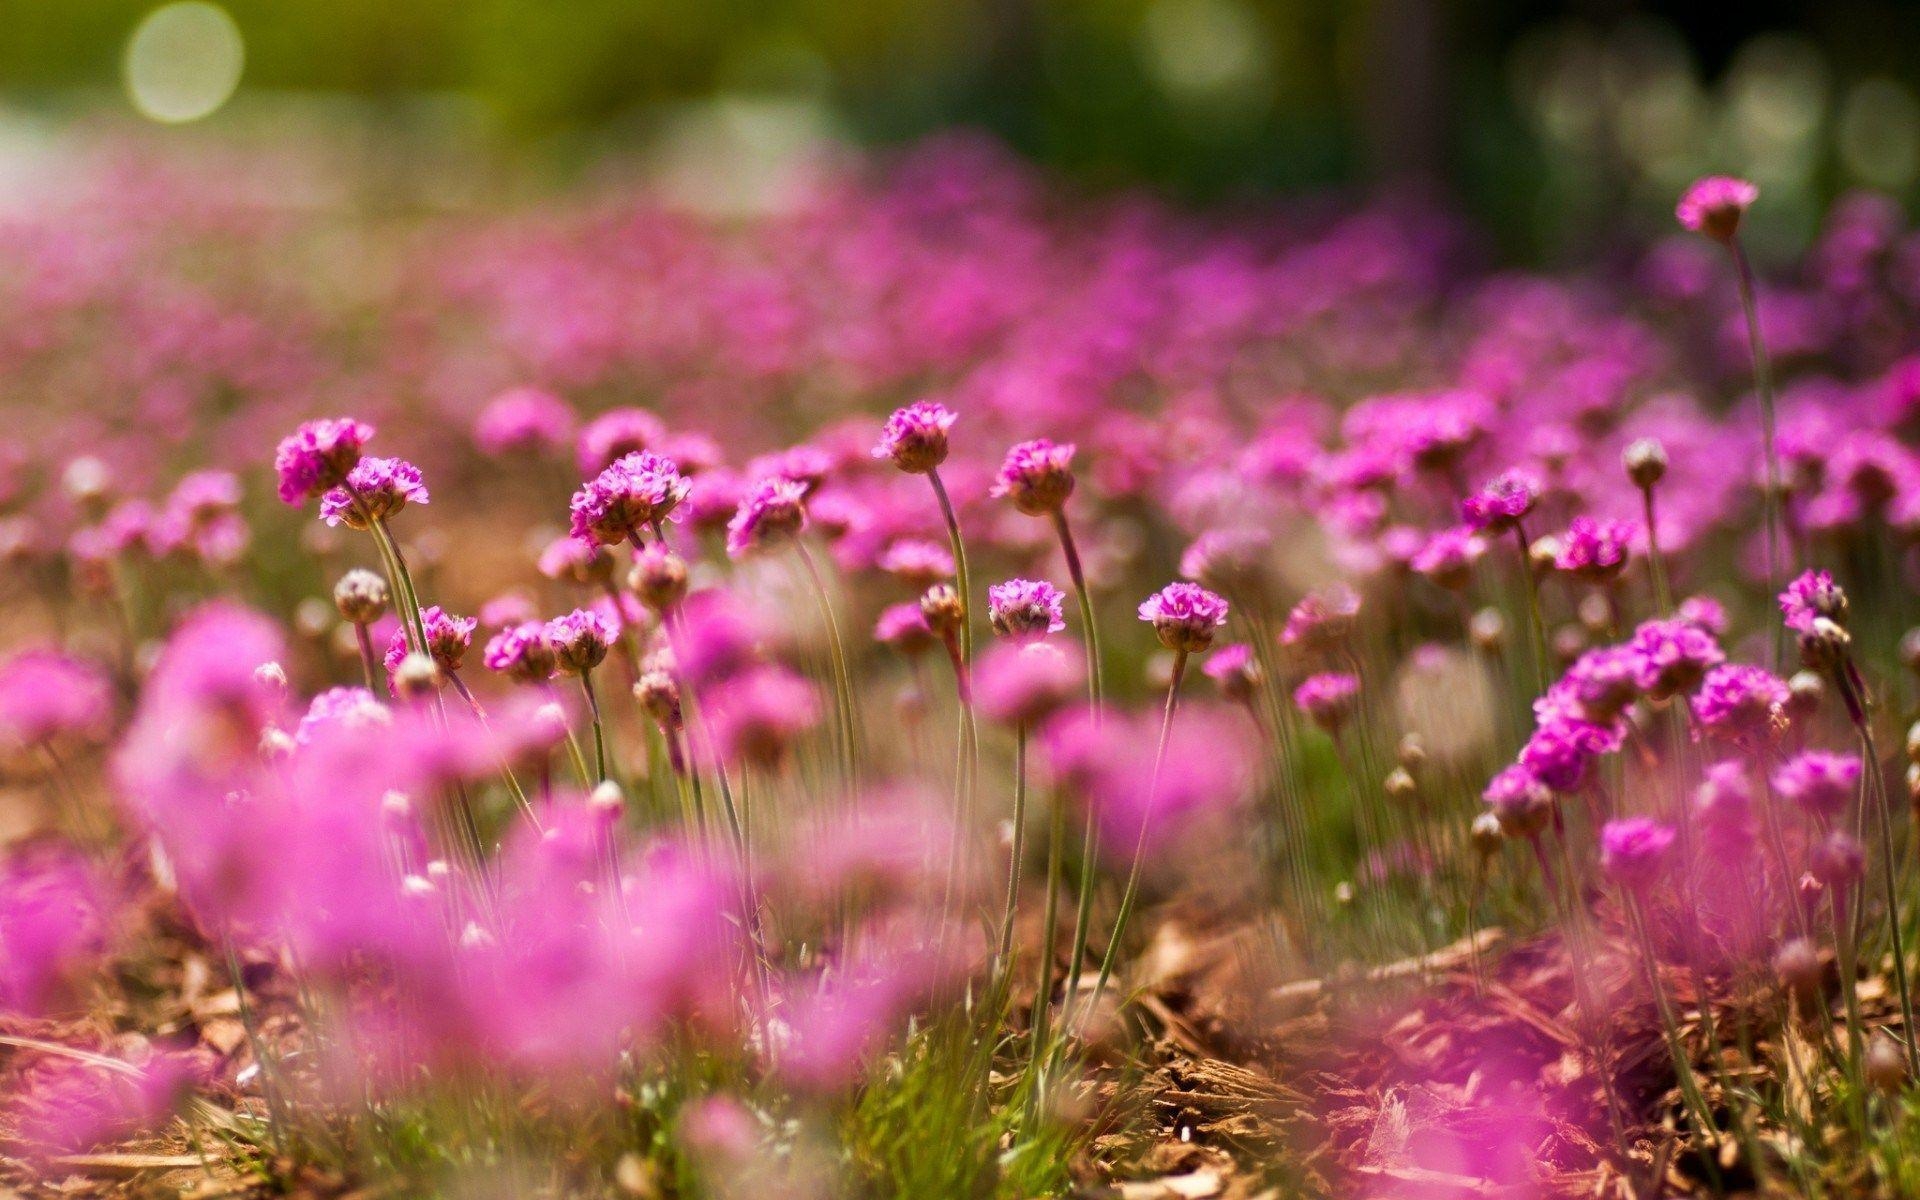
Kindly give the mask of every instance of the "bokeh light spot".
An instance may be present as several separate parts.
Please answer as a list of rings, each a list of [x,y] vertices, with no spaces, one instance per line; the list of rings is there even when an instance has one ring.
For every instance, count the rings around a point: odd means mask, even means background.
[[[155,8],[136,27],[127,45],[123,61],[123,80],[131,103],[144,116],[163,123],[182,123],[201,119],[215,112],[230,99],[239,84],[244,64],[244,43],[238,26],[222,7],[204,0],[182,0]]]

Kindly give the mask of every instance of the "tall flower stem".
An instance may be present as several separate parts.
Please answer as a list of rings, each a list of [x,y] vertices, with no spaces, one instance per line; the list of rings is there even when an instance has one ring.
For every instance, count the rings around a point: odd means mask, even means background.
[[[973,638],[971,620],[971,596],[969,564],[956,513],[947,490],[937,469],[929,469],[927,476],[937,499],[948,533],[956,568],[956,581],[960,597],[962,618],[960,646],[963,661],[970,665],[972,660]]]
[[[1034,1003],[1031,1016],[1032,1038],[1029,1060],[1029,1084],[1033,1091],[1029,1112],[1036,1110],[1044,1103],[1040,1077],[1043,1061],[1048,1055],[1051,1032],[1053,969],[1058,937],[1058,908],[1066,834],[1066,807],[1057,794],[1053,799],[1048,834],[1047,873],[1047,892],[1044,911],[1042,943]]]
[[[374,650],[368,625],[361,622],[354,622],[356,637],[363,677],[364,685],[369,692],[377,692],[376,681],[378,674],[379,659]]]
[[[1533,567],[1530,542],[1521,523],[1517,521],[1512,526],[1519,554],[1519,564],[1528,601],[1530,629],[1536,667],[1536,687],[1544,695],[1550,670],[1548,645],[1539,591],[1539,582]]]
[[[1052,518],[1069,574],[1075,590],[1081,616],[1089,670],[1090,699],[1097,712],[1103,702],[1104,686],[1100,646],[1097,624],[1079,553],[1063,508],[1054,510]]]
[[[1704,1137],[1717,1141],[1717,1129],[1691,1066],[1690,1057],[1680,1031],[1678,1022],[1660,977],[1654,944],[1647,928],[1638,896],[1629,891],[1625,895],[1627,912],[1636,936],[1657,1011],[1662,1023],[1679,1087]]]
[[[833,672],[843,781],[849,789],[858,784],[858,737],[849,664],[837,617],[814,556],[804,541],[795,541],[795,547],[809,581],[828,633]]]
[[[1657,615],[1664,617],[1672,611],[1672,600],[1665,568],[1664,556],[1659,544],[1654,487],[1649,485],[1641,488],[1647,541],[1649,569]]]
[[[1737,286],[1748,336],[1756,393],[1761,410],[1765,476],[1764,513],[1766,546],[1765,561],[1769,596],[1779,591],[1780,562],[1779,533],[1780,518],[1781,474],[1776,445],[1776,412],[1770,360],[1765,345],[1759,318],[1753,271],[1742,243],[1736,235],[1726,242],[1735,268]],[[1777,669],[1783,655],[1783,631],[1776,628],[1774,645],[1774,665]]]
[[[1016,727],[1015,748],[1015,788],[1007,892],[1001,927],[998,954],[996,960],[997,970],[1004,971],[1010,967],[1014,927],[1024,854],[1027,798],[1027,753],[1028,731],[1023,721]]]
[[[1189,656],[1185,649],[1176,649],[1151,776],[1130,866],[1113,929],[1101,961],[1094,988],[1081,1012],[1082,1025],[1096,1011],[1106,985],[1111,977],[1137,897],[1140,876],[1172,724]]]
[[[1899,904],[1900,895],[1894,858],[1895,846],[1889,799],[1881,772],[1875,742],[1868,723],[1863,719],[1857,724],[1863,751],[1863,788],[1872,783],[1862,803],[1870,804],[1876,812],[1880,832],[1882,872],[1896,986],[1901,1007],[1903,1042],[1911,1077],[1920,1078],[1920,1026],[1916,1024]]]
[[[591,676],[591,670],[581,672],[580,678],[582,690],[588,705],[593,730],[595,775],[598,781],[604,782],[609,779],[608,756],[603,720],[600,706]]]

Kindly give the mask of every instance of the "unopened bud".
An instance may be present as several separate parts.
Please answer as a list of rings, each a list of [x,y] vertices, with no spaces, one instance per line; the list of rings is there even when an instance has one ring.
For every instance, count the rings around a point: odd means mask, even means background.
[[[1802,669],[1788,679],[1788,699],[1783,709],[1791,720],[1803,722],[1817,713],[1826,698],[1826,683],[1822,676],[1816,672]]]
[[[676,607],[688,592],[689,572],[687,563],[680,556],[662,548],[656,542],[637,557],[628,577],[629,587],[647,607],[656,612],[664,613]]]
[[[1665,475],[1669,464],[1667,454],[1663,445],[1658,439],[1649,437],[1635,440],[1626,449],[1623,455],[1623,465],[1628,476],[1635,486],[1644,490],[1654,487]]]
[[[389,790],[382,795],[381,806],[382,815],[390,822],[400,823],[410,819],[413,809],[411,798],[404,792],[397,790]]]
[[[662,670],[652,670],[644,672],[633,687],[633,694],[643,710],[657,723],[665,729],[676,729],[681,725],[682,716],[680,691],[671,674]]]
[[[1844,831],[1836,830],[1814,845],[1809,853],[1809,873],[1821,883],[1831,888],[1851,886],[1863,876],[1865,859],[1864,849],[1856,839]]]
[[[1401,737],[1396,748],[1396,759],[1400,766],[1409,772],[1416,773],[1425,765],[1428,755],[1418,734],[1410,732]]]
[[[1810,1012],[1818,1008],[1824,972],[1818,952],[1812,942],[1805,938],[1793,938],[1782,945],[1773,957],[1773,967],[1776,975],[1803,1012]]]
[[[617,818],[625,806],[625,796],[619,785],[611,780],[603,780],[589,794],[587,802],[589,807],[595,814],[607,819]]]
[[[1614,627],[1615,617],[1612,603],[1604,592],[1596,590],[1587,593],[1580,601],[1577,608],[1577,614],[1581,624],[1594,637],[1606,637]]]
[[[1505,840],[1505,835],[1499,819],[1492,811],[1477,814],[1470,828],[1470,839],[1474,850],[1483,858],[1487,858],[1499,852]]]
[[[1490,656],[1497,656],[1504,651],[1507,638],[1507,625],[1505,615],[1495,608],[1487,606],[1474,613],[1469,624],[1469,635],[1473,645],[1476,649]]]
[[[1911,763],[1920,765],[1920,721],[1916,721],[1907,732],[1905,745],[1907,757]]]
[[[392,674],[392,683],[396,695],[403,700],[414,701],[429,697],[438,691],[443,682],[443,675],[438,665],[431,656],[415,652],[406,655]]]
[[[1901,639],[1898,645],[1898,656],[1900,661],[1910,672],[1920,675],[1920,627],[1908,631]]]
[[[333,593],[333,600],[342,618],[355,625],[370,625],[387,612],[390,604],[390,595],[386,581],[372,571],[356,568],[345,573],[336,584]]]
[[[965,618],[964,606],[958,592],[950,585],[942,583],[930,586],[920,599],[920,607],[929,627],[939,636],[946,637],[956,633],[961,627]]]
[[[1896,1094],[1904,1088],[1907,1080],[1907,1067],[1906,1056],[1891,1036],[1883,1031],[1873,1035],[1866,1048],[1863,1059],[1863,1071],[1869,1085],[1886,1094]]]
[[[64,492],[81,507],[97,511],[111,494],[112,474],[102,459],[88,455],[75,458],[66,465],[61,478],[61,485]]]
[[[403,899],[417,902],[432,898],[438,891],[433,881],[421,875],[409,874],[401,879],[400,892]]]
[[[1397,767],[1386,776],[1382,786],[1387,796],[1398,801],[1406,801],[1418,795],[1419,787],[1412,774],[1403,767]]]
[[[1534,540],[1528,548],[1528,559],[1530,568],[1537,576],[1545,576],[1553,571],[1562,549],[1562,545],[1559,538],[1549,535]]]

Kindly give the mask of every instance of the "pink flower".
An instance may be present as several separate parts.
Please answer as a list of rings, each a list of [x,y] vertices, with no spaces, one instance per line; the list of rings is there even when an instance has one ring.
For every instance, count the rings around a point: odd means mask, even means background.
[[[374,427],[350,418],[308,421],[280,442],[276,450],[274,466],[279,479],[279,496],[285,503],[296,505],[345,483],[349,474],[360,459],[364,445],[374,434]]]
[[[476,618],[455,616],[447,613],[438,605],[425,607],[420,614],[426,633],[427,651],[442,671],[451,674],[460,669],[477,625]],[[396,629],[391,637],[383,661],[386,670],[391,674],[397,671],[409,652],[405,628]]]
[[[1758,739],[1763,741],[1771,738],[1776,720],[1789,695],[1787,684],[1759,667],[1743,664],[1723,664],[1709,670],[1691,703],[1694,718],[1705,734],[1732,740]]]
[[[715,748],[723,763],[746,763],[769,771],[779,765],[793,741],[818,724],[822,707],[811,684],[781,667],[761,666],[729,679],[701,695],[712,729]]]
[[[1074,478],[1071,467],[1076,448],[1073,444],[1061,444],[1042,438],[1016,444],[1008,451],[990,493],[994,497],[1011,499],[1019,511],[1032,515],[1047,515],[1061,510],[1074,489]]]
[[[1361,603],[1359,595],[1345,583],[1339,583],[1310,594],[1300,600],[1290,612],[1280,636],[1282,645],[1325,648],[1339,644],[1350,632]]]
[[[727,528],[727,551],[730,557],[741,558],[794,540],[807,526],[807,511],[805,501],[808,489],[804,483],[779,477],[768,477],[760,480],[742,500]]]
[[[1684,229],[1724,242],[1730,241],[1737,235],[1744,213],[1758,198],[1758,188],[1747,180],[1723,176],[1711,176],[1698,179],[1686,189],[1676,205],[1675,216]]]
[[[1014,725],[1033,725],[1082,694],[1086,685],[1084,660],[1076,646],[1058,646],[1040,641],[1014,641],[994,645],[976,662],[972,680],[973,698],[981,714],[991,720]]]
[[[20,652],[0,664],[0,747],[30,747],[67,735],[93,740],[105,736],[112,722],[114,703],[111,681],[99,666],[51,649],[33,649]]]
[[[1808,570],[1791,582],[1778,598],[1787,629],[1802,634],[1812,634],[1816,619],[1824,618],[1844,624],[1848,608],[1846,596],[1827,571]]]
[[[510,626],[491,638],[484,649],[482,662],[486,668],[525,682],[540,682],[550,678],[558,666],[555,651],[546,634],[546,625],[536,620],[525,620]]]
[[[348,474],[344,486],[331,489],[321,498],[320,514],[329,526],[346,525],[364,531],[374,522],[393,516],[410,503],[427,504],[430,496],[418,469],[406,461],[395,458],[363,457]]]
[[[917,601],[892,605],[882,611],[876,622],[873,635],[876,641],[912,658],[936,645],[934,635]]]
[[[601,663],[618,637],[617,626],[594,609],[578,609],[547,622],[542,631],[542,637],[552,651],[556,668],[565,674],[576,675],[586,674]]]
[[[877,565],[885,572],[916,588],[921,588],[954,577],[955,565],[950,551],[940,543],[918,538],[905,538],[892,542],[881,555]]]
[[[1064,595],[1057,587],[1045,581],[1013,579],[988,588],[990,624],[998,633],[1017,641],[1036,639],[1065,629],[1063,611]]]
[[[1211,645],[1215,629],[1227,623],[1228,601],[1194,583],[1177,582],[1168,585],[1138,606],[1139,619],[1152,624],[1161,643],[1170,649],[1191,653],[1203,652]]]
[[[1630,892],[1643,892],[1657,881],[1664,868],[1677,836],[1674,828],[1645,817],[1632,817],[1606,822],[1599,835],[1602,872],[1615,884]]]
[[[589,423],[580,435],[577,450],[579,468],[583,475],[595,475],[620,458],[655,448],[666,435],[664,424],[653,414],[641,409],[621,408],[608,411]]]
[[[515,387],[500,393],[487,403],[475,420],[473,432],[476,444],[487,455],[500,457],[515,453],[544,452],[564,446],[572,436],[575,415],[566,403],[553,393],[534,387]]]
[[[1851,801],[1862,775],[1862,760],[1856,756],[1808,750],[1786,761],[1773,772],[1772,785],[1782,797],[1812,815],[1830,820],[1843,813]]]
[[[1572,519],[1555,560],[1556,568],[1588,579],[1605,580],[1618,573],[1625,565],[1629,545],[1634,527],[1625,521],[1603,520],[1582,516]]]
[[[1514,468],[1503,473],[1461,502],[1462,521],[1474,529],[1491,534],[1501,534],[1511,529],[1531,512],[1540,497],[1542,486],[1538,478],[1528,471]]]
[[[904,472],[927,473],[937,468],[948,457],[948,433],[958,416],[936,401],[919,401],[896,410],[887,421],[879,441],[872,453],[877,459],[889,459]]]
[[[691,483],[682,478],[675,463],[649,451],[639,451],[615,460],[573,495],[570,505],[572,537],[582,542],[613,545],[629,541],[638,542],[643,532],[660,521],[678,519],[673,512],[691,489]]]
[[[1352,714],[1359,695],[1360,686],[1357,677],[1346,673],[1326,672],[1310,676],[1295,689],[1293,696],[1295,706],[1319,727],[1331,733],[1336,733]]]

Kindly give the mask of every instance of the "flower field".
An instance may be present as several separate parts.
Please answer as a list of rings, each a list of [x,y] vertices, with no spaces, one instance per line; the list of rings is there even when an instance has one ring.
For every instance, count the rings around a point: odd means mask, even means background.
[[[1749,259],[1743,227],[1769,200],[1744,180],[1703,177],[1659,234],[1565,271],[1503,268],[1471,225],[1413,201],[1277,203],[1215,211],[1075,190],[986,141],[953,136],[816,165],[785,202],[748,215],[694,212],[618,172],[524,198],[439,206],[381,203],[340,160],[205,146],[166,157],[98,138],[0,220],[0,1176],[19,1195],[603,1197],[1486,1197],[1920,1194],[1914,805],[1920,798],[1920,426],[1920,235],[1884,197],[1844,196],[1801,257]]]

